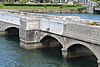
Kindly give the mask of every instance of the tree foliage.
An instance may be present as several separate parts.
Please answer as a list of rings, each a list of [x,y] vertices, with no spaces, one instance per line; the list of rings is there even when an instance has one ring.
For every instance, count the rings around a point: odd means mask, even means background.
[[[100,1],[100,0],[93,0],[91,1],[96,2]]]

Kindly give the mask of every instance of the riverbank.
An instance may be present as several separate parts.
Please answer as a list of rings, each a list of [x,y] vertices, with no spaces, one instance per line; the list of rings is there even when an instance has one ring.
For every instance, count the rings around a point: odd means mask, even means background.
[[[33,8],[33,10],[25,9],[16,9],[18,10],[14,9],[0,9],[2,11],[19,11],[23,12],[36,13],[50,13],[54,14],[58,13],[56,14],[63,13],[87,13],[87,10],[80,11],[76,10],[46,10],[38,9],[34,10]]]
[[[61,4],[4,4],[0,9],[3,10],[15,10],[25,12],[38,13],[87,13],[87,9],[86,11],[85,8],[82,6],[77,4],[73,5]]]
[[[19,11],[32,13],[87,13],[87,11],[85,10],[81,11],[75,10],[55,10],[57,11],[53,10],[43,10],[39,9],[35,10],[28,10],[24,9],[26,10],[17,10]]]

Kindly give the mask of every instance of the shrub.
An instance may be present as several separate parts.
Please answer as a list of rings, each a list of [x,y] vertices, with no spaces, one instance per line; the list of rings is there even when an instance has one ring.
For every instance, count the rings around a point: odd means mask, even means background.
[[[4,6],[61,6],[61,4],[32,4],[20,3],[5,3]]]
[[[82,7],[77,9],[79,10],[77,11],[81,12],[87,8],[84,7]]]
[[[63,7],[61,6],[66,7],[77,7],[82,5],[73,5],[61,4],[32,4],[20,3],[4,3],[4,6],[44,6],[45,7],[50,6],[59,7]]]
[[[100,26],[100,24],[98,24],[98,23],[94,21],[95,22],[89,23],[87,24],[91,25]]]
[[[44,7],[47,7],[47,4],[44,4]]]
[[[0,8],[4,7],[2,6],[4,5],[0,4]]]
[[[81,5],[77,4],[73,5],[65,5],[65,7],[81,7]]]

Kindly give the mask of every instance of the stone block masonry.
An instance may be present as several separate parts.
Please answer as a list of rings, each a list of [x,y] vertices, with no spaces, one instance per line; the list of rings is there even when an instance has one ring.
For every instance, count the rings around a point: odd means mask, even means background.
[[[23,48],[28,49],[34,49],[48,47],[54,47],[59,46],[59,43],[61,47],[62,45],[62,54],[64,57],[64,58],[68,57],[71,53],[75,54],[84,55],[88,54],[90,55],[91,53],[94,54],[97,59],[98,65],[98,67],[100,67],[99,60],[100,62],[100,27],[98,26],[94,26],[85,24],[88,22],[89,23],[95,22],[92,20],[80,19],[80,17],[72,16],[54,16],[43,14],[25,13],[18,15],[22,18],[18,19],[20,20],[20,25],[15,23],[14,24],[3,20],[0,21],[0,32],[1,32],[0,34],[5,34],[6,29],[12,28],[12,27],[16,28],[15,27],[19,29],[20,46]],[[43,45],[44,44],[46,45]],[[72,49],[74,50],[71,50]]]

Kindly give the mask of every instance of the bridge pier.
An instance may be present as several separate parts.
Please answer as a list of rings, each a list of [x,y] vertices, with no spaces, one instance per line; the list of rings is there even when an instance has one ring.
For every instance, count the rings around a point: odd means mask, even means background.
[[[42,48],[43,46],[40,41],[40,36],[41,32],[36,30],[27,30],[24,32],[24,36],[22,31],[20,34],[21,35],[22,33],[22,36],[20,36],[20,47],[27,49],[33,49]]]
[[[7,33],[4,31],[0,31],[0,35],[5,35]]]
[[[33,49],[42,48],[42,46],[40,42],[29,42],[21,41],[20,39],[20,47],[24,48],[25,49]]]
[[[68,58],[68,54],[67,50],[66,50],[62,48],[62,55],[64,59]]]
[[[100,60],[98,60],[97,63],[98,63],[98,67],[100,67]]]

